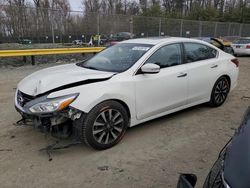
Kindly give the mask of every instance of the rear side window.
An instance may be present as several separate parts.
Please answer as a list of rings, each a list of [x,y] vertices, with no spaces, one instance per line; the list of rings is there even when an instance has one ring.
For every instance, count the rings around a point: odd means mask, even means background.
[[[233,42],[235,44],[249,44],[250,43],[250,39],[246,39],[242,38],[243,39],[239,39]]]
[[[186,58],[188,63],[198,61],[214,58],[215,58],[217,54],[217,50],[214,49],[208,46],[202,44],[194,43],[184,43],[185,50],[186,54]]]

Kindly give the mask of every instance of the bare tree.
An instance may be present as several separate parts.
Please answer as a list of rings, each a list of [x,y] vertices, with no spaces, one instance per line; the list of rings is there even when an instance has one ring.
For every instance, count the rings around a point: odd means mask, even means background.
[[[86,13],[93,12],[98,12],[100,8],[101,4],[99,0],[83,0],[82,3],[84,7],[84,9]]]

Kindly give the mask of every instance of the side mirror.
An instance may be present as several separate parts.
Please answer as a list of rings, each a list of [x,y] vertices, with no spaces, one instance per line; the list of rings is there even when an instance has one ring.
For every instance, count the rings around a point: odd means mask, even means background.
[[[196,175],[192,174],[180,174],[177,186],[177,188],[194,188],[197,181],[197,179]]]
[[[160,66],[156,64],[148,63],[149,64],[144,64],[141,68],[141,72],[147,74],[155,74],[160,72]]]

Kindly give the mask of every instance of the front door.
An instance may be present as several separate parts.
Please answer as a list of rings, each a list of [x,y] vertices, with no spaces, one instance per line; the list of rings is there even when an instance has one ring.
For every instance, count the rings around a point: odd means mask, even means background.
[[[145,74],[141,73],[134,76],[136,85],[136,104],[137,118],[140,120],[151,117],[151,116],[160,115],[160,114],[184,105],[187,103],[187,77],[186,64],[182,64],[182,51],[181,44],[169,44],[158,49],[145,63],[153,63],[158,64],[161,68],[159,73],[153,74]]]

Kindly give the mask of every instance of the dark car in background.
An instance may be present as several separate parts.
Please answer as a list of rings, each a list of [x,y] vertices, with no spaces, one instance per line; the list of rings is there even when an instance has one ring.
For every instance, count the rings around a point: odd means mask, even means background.
[[[203,186],[203,188],[250,188],[250,106],[245,114],[241,124],[236,131],[234,135],[229,141],[223,148],[220,153],[218,158],[214,164],[207,177]],[[195,184],[197,179],[194,174],[181,174],[178,181],[177,188],[191,188],[195,187]]]
[[[118,43],[118,42],[131,39],[135,37],[136,36],[132,33],[128,32],[118,32],[120,33],[111,34],[106,44],[106,46],[111,46]]]
[[[134,34],[129,32],[118,32],[120,33],[116,33],[110,36],[110,40],[121,41],[130,39],[134,38]]]
[[[19,39],[18,42],[19,44],[23,44],[27,45],[32,44],[32,41],[28,39]]]

